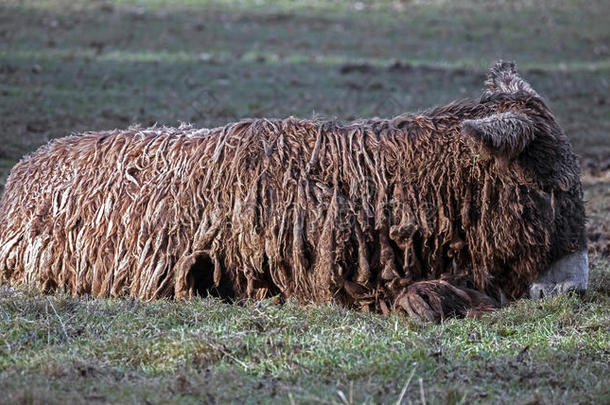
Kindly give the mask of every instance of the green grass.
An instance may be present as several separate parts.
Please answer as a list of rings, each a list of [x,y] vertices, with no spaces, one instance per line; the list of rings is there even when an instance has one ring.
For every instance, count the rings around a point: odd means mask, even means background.
[[[497,58],[516,59],[526,79],[546,98],[588,168],[599,169],[610,156],[610,110],[608,106],[610,59],[606,1],[422,1],[222,1],[136,1],[0,0],[0,190],[11,166],[24,154],[53,138],[79,131],[126,127],[132,123],[176,125],[183,120],[198,126],[214,126],[249,116],[313,116],[345,119],[394,115],[480,94],[487,67]],[[80,299],[61,294],[47,296],[27,287],[0,287],[0,403],[199,403],[203,402],[356,403],[461,403],[610,403],[608,382],[610,355],[610,259],[600,253],[610,230],[610,177],[592,172],[585,178],[589,233],[599,235],[592,245],[591,288],[585,297],[562,297],[541,301],[521,301],[479,320],[453,320],[441,325],[419,324],[403,317],[359,313],[332,306],[275,305],[271,302],[230,305],[209,299],[182,302]]]
[[[127,300],[75,299],[61,293],[49,297],[29,288],[2,289],[0,295],[0,389],[10,401],[25,402],[46,397],[58,402],[97,399],[106,402],[199,403],[204,401],[266,402],[331,402],[372,403],[396,401],[409,375],[414,374],[403,399],[420,402],[422,387],[427,403],[463,402],[517,403],[604,403],[610,398],[607,376],[610,353],[610,292],[608,288],[610,273],[606,262],[597,257],[592,262],[592,288],[585,297],[559,297],[542,301],[522,300],[503,310],[478,320],[452,320],[441,325],[420,324],[400,316],[383,316],[355,312],[332,306],[301,307],[291,302],[281,306],[267,301],[238,306],[226,304],[214,299],[198,299],[185,302],[160,301],[149,303]]]

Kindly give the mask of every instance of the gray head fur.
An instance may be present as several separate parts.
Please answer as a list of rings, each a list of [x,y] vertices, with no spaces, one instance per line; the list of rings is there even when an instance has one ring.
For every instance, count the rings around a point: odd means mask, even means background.
[[[531,85],[521,78],[517,72],[515,62],[508,62],[500,60],[491,68],[486,81],[482,98],[486,98],[492,95],[500,93],[505,93],[512,94],[521,91],[529,94],[533,96],[539,97],[538,93],[531,87]]]
[[[462,123],[462,129],[463,133],[481,141],[487,147],[491,149],[510,156],[515,156],[522,152],[529,143],[533,140],[535,135],[533,124],[526,114],[519,112],[509,112],[497,113],[484,118],[471,120],[464,120]]]

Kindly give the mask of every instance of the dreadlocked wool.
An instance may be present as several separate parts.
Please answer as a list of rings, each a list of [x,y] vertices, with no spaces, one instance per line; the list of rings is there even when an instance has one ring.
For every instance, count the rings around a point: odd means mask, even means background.
[[[65,287],[75,295],[89,294],[102,297],[127,295],[146,300],[167,297],[179,299],[207,293],[233,300],[294,297],[304,303],[333,301],[349,307],[388,313],[393,307],[423,319],[437,320],[453,315],[470,315],[496,308],[505,300],[522,296],[531,282],[556,258],[583,247],[584,215],[578,168],[570,146],[541,98],[515,74],[513,64],[499,63],[492,71],[481,101],[455,103],[421,113],[344,124],[291,118],[246,120],[215,129],[153,127],[88,133],[55,140],[19,162],[11,172],[0,206],[0,281],[35,283],[47,291]]]

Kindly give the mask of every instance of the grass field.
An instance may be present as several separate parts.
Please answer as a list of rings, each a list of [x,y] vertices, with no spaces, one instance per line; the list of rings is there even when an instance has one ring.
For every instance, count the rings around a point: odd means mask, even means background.
[[[498,0],[340,1],[168,1],[0,0],[0,191],[11,166],[22,156],[50,139],[79,131],[126,127],[132,123],[213,126],[248,116],[353,118],[394,115],[480,94],[486,70],[497,58],[516,59],[523,76],[546,98],[582,159],[591,256],[591,288],[584,297],[561,297],[540,301],[522,300],[483,319],[452,320],[441,325],[419,324],[403,317],[357,313],[333,306],[278,305],[268,302],[237,306],[206,298],[185,302],[79,299],[60,294],[48,296],[29,288],[0,286],[0,403],[314,403],[509,403],[513,404],[610,403],[610,31],[607,27],[608,1],[599,0],[502,1]]]

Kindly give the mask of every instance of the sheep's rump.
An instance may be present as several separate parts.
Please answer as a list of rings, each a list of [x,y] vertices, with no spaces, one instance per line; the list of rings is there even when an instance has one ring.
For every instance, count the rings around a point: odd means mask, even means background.
[[[544,266],[549,244],[548,220],[536,213],[536,190],[519,167],[501,167],[501,161],[485,158],[480,149],[460,134],[459,121],[483,113],[475,107],[456,104],[433,113],[345,124],[292,119],[243,121],[213,130],[155,128],[82,134],[56,140],[19,163],[13,170],[0,203],[0,279],[36,283],[49,290],[65,286],[76,295],[117,296],[125,294],[144,299],[163,297],[181,298],[207,292],[230,298],[296,297],[303,302],[332,300],[363,309],[387,308],[405,287],[419,280],[463,276],[479,291],[498,284],[508,296],[519,296]]]

